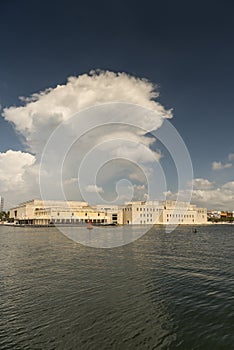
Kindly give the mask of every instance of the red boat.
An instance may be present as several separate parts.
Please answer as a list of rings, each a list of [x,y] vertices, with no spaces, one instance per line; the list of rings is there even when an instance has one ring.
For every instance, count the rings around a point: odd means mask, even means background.
[[[92,223],[93,222],[89,221],[87,227],[87,229],[91,230],[92,229],[93,229]]]

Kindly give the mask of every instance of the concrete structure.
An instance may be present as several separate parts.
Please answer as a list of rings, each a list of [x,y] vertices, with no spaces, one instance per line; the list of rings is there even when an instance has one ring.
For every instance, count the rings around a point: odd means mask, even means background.
[[[130,202],[123,206],[111,206],[99,205],[91,207],[86,202],[70,201],[43,201],[37,199],[22,203],[18,206],[10,210],[10,217],[14,219],[15,223],[24,224],[44,225],[55,224],[77,224],[86,223],[90,221],[94,223],[113,224],[166,224],[186,224],[191,225],[207,223],[207,210],[204,208],[199,208],[186,202],[166,201],[144,201]]]
[[[22,203],[14,208],[10,209],[10,217],[14,219],[15,223],[21,224],[38,225],[61,224],[80,224],[90,222],[107,224],[118,223],[117,217],[112,211],[108,211],[100,208],[94,207],[89,206],[87,202],[71,201],[44,201],[37,199],[35,199],[30,201]]]
[[[105,212],[106,216],[110,219],[108,221],[109,223],[118,224],[123,224],[123,211],[122,206],[118,206],[116,205],[112,206],[106,205],[97,205],[96,208],[98,211]]]
[[[4,199],[1,195],[0,197],[0,211],[3,211],[4,209]]]
[[[204,208],[199,208],[194,205],[185,202],[167,201],[147,201],[143,202],[132,202],[127,204],[123,209],[123,224],[186,224],[190,225],[199,224],[203,224],[207,223],[207,210]]]

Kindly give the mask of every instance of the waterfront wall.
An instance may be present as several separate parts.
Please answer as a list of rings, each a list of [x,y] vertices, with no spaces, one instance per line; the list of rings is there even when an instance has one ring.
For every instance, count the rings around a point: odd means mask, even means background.
[[[203,224],[207,224],[207,212],[206,208],[199,208],[186,202],[166,201],[151,201],[139,202],[141,201],[127,203],[122,206],[105,206],[99,205],[90,207],[87,202],[66,201],[51,201],[34,200],[22,203],[18,206],[10,210],[10,216],[16,223],[23,224],[50,225],[48,224],[73,224],[89,222],[98,223],[127,225],[128,224],[147,224],[151,225],[156,224],[173,224],[185,224],[190,225]]]

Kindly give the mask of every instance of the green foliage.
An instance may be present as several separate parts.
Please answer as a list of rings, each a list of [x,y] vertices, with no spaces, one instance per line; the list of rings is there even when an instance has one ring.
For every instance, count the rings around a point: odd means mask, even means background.
[[[0,221],[9,221],[9,214],[10,214],[8,210],[8,212],[2,211],[0,211]]]
[[[234,222],[234,217],[225,217],[217,218],[211,217],[213,218],[208,218],[208,221],[215,222],[226,222],[231,223],[229,222]]]

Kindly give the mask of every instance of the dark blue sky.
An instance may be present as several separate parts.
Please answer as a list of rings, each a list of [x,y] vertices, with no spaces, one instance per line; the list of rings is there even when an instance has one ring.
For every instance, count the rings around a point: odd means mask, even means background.
[[[209,177],[216,180],[221,176],[225,180],[230,180],[234,170],[230,169],[228,174],[212,173],[211,166],[212,161],[226,162],[228,154],[234,153],[233,132],[234,101],[233,94],[234,64],[234,6],[232,1],[146,1],[137,3],[136,1],[61,1],[1,1],[0,12],[1,53],[0,58],[0,102],[3,107],[19,104],[18,96],[28,96],[33,93],[65,82],[68,76],[81,74],[97,68],[119,71],[124,71],[139,77],[144,77],[158,84],[160,88],[160,100],[163,105],[174,110],[173,124],[180,133],[186,143],[192,158],[196,177]],[[0,151],[23,149],[17,136],[11,127],[0,117]]]

